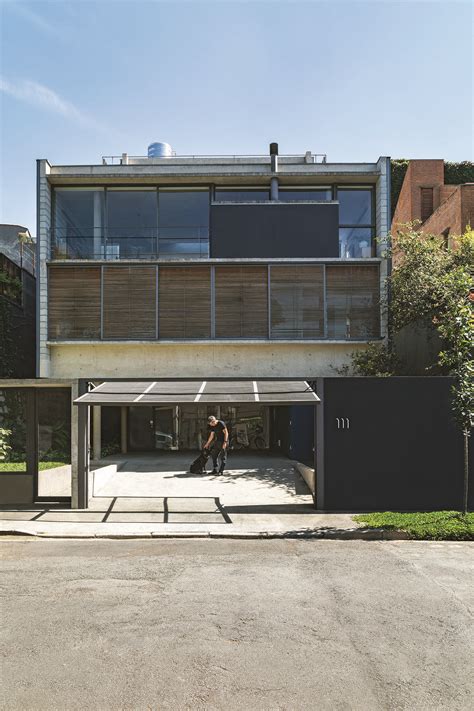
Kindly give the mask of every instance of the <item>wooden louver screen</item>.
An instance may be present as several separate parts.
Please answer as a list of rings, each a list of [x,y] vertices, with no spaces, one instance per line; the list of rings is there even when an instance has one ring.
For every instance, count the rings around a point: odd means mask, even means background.
[[[378,265],[365,266],[328,266],[326,271],[327,291],[328,337],[338,339],[358,339],[375,338],[380,336],[380,302],[379,298],[380,288]]]
[[[308,339],[324,337],[324,274],[322,266],[271,266],[271,337],[279,339]]]
[[[421,221],[424,222],[430,217],[433,212],[433,188],[421,188]]]
[[[134,266],[104,266],[103,285],[103,336],[107,339],[156,339],[156,266]]]
[[[92,266],[50,266],[48,272],[48,322],[49,338],[53,340],[100,339],[100,298],[101,280],[100,267]]]
[[[206,266],[178,267],[169,266],[160,267],[159,274],[159,339],[207,339],[211,337],[211,276],[210,267]]]
[[[215,268],[215,331],[216,338],[268,338],[268,272],[266,266],[223,266]]]

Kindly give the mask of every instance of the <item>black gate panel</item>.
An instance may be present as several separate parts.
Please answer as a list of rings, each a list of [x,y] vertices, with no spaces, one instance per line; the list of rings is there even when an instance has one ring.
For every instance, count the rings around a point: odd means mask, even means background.
[[[462,503],[463,481],[463,443],[462,436],[452,416],[451,391],[452,379],[442,377],[397,377],[393,378],[324,378],[324,451],[324,510],[372,511],[377,510],[425,510],[460,509]],[[471,456],[470,477],[473,482],[473,465]],[[473,483],[471,487],[471,507],[474,500]]]

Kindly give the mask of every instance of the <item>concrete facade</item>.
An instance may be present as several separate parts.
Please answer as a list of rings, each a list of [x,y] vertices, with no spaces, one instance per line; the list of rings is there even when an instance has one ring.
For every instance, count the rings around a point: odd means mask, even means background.
[[[133,158],[123,155],[117,165],[106,159],[101,165],[67,166],[52,166],[45,160],[38,161],[38,235],[40,268],[38,290],[39,313],[38,342],[39,346],[38,375],[43,378],[64,377],[192,377],[209,376],[209,371],[228,376],[229,368],[241,376],[309,377],[331,376],[339,366],[349,364],[351,352],[365,347],[361,342],[227,342],[197,343],[192,341],[169,344],[162,342],[92,342],[56,343],[48,342],[48,303],[47,264],[50,257],[51,191],[54,186],[127,185],[181,186],[186,185],[238,185],[269,186],[273,175],[269,156],[254,157],[244,156],[177,156],[157,159]],[[375,188],[375,219],[378,257],[383,257],[389,225],[389,191],[390,159],[381,156],[376,163],[316,163],[310,153],[297,156],[280,156],[278,163],[278,179],[282,185],[289,186],[338,184],[345,186],[371,186]],[[381,294],[384,293],[387,270],[386,260],[382,258],[380,273]],[[381,309],[381,336],[386,335],[386,313]]]
[[[365,349],[366,342],[284,342],[252,342],[162,343],[146,342],[95,342],[90,344],[73,342],[51,344],[51,371],[58,377],[97,378],[177,378],[240,377],[244,378],[267,377],[283,378],[288,376],[307,379],[335,375],[340,367],[350,365],[350,353]]]

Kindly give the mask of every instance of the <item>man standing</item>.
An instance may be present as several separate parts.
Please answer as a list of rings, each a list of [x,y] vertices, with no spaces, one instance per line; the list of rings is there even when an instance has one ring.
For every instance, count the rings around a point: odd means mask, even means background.
[[[229,436],[225,422],[216,418],[215,416],[208,417],[209,429],[209,436],[204,448],[210,449],[213,462],[213,469],[212,474],[223,474],[226,463],[227,455],[227,451]]]

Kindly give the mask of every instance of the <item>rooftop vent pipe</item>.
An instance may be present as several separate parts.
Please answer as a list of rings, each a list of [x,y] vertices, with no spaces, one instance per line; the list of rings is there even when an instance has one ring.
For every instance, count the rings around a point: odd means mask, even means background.
[[[271,142],[270,145],[271,168],[271,172],[274,173],[278,172],[278,144],[275,142]]]
[[[270,143],[271,171],[273,173],[278,173],[278,144],[275,142]],[[279,197],[279,187],[278,178],[275,176],[271,178],[271,182],[270,197],[272,201],[278,201]]]

